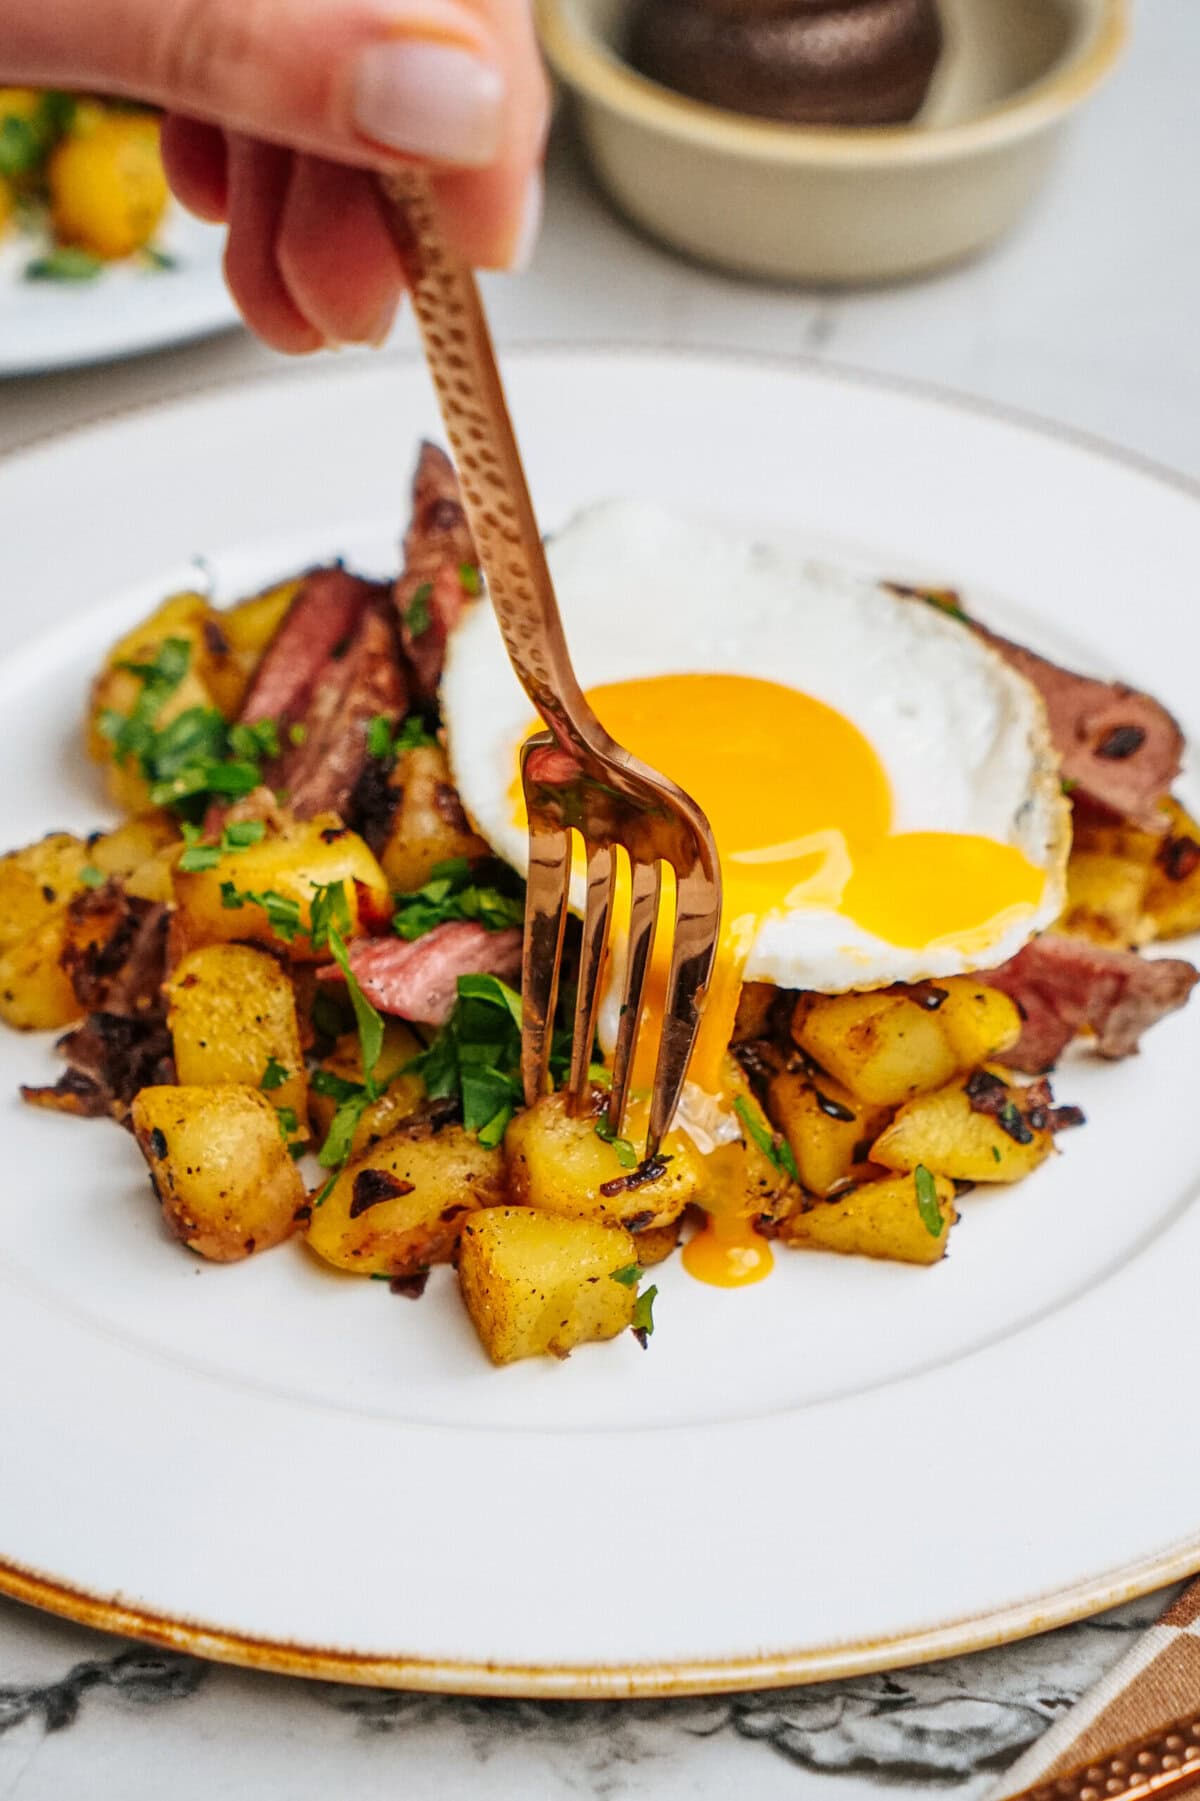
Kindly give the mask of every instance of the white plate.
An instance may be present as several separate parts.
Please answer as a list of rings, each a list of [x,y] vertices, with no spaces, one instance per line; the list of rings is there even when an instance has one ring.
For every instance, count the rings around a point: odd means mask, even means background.
[[[94,281],[76,284],[25,280],[22,273],[39,248],[35,239],[11,233],[0,246],[0,377],[32,374],[111,361],[192,341],[236,326],[239,318],[222,276],[223,229],[200,223],[174,206],[159,239],[160,247],[176,261],[174,268],[152,272],[132,262],[107,269]]]
[[[816,1678],[981,1645],[1081,1614],[1200,1564],[1200,1439],[1192,1428],[1199,1329],[1179,1286],[1200,1263],[1195,1094],[1200,1005],[1156,1028],[1143,1057],[1116,1068],[1072,1063],[1058,1087],[1091,1115],[1055,1163],[1012,1191],[970,1197],[946,1263],[930,1272],[821,1255],[781,1254],[771,1282],[739,1293],[708,1290],[667,1265],[649,1353],[631,1340],[496,1372],[482,1357],[445,1270],[419,1305],[320,1269],[297,1243],[232,1269],[204,1265],[164,1240],[135,1147],[115,1129],[22,1110],[14,1086],[52,1063],[37,1041],[0,1040],[6,1179],[0,1207],[0,1588],[75,1616],[236,1660],[406,1686],[533,1694],[659,1692]],[[1200,504],[1184,486],[1065,438],[924,394],[793,366],[655,354],[545,351],[506,358],[512,400],[544,524],[599,496],[630,493],[841,543],[898,571],[957,580],[1018,634],[1157,691],[1190,719],[1198,643],[1187,573],[1200,565]],[[424,372],[394,361],[223,392],[72,436],[0,467],[0,555],[12,648],[0,671],[2,841],[95,820],[99,803],[78,749],[79,700],[102,646],[204,555],[224,597],[323,554],[390,569],[416,440],[439,426]]]

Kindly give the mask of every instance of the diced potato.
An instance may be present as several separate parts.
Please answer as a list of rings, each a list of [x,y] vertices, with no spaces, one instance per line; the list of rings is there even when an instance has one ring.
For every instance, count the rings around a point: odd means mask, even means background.
[[[566,1094],[561,1091],[539,1099],[533,1107],[517,1114],[507,1129],[504,1149],[513,1199],[527,1206],[567,1216],[617,1223],[637,1219],[648,1229],[677,1219],[688,1203],[700,1199],[704,1169],[689,1141],[679,1133],[668,1133],[661,1148],[664,1158],[663,1172],[652,1181],[627,1183],[638,1174],[631,1162],[640,1157],[647,1131],[648,1109],[645,1102],[631,1104],[626,1116],[623,1163],[616,1147],[597,1133],[603,1096],[596,1094],[593,1105],[576,1117],[568,1112]]]
[[[1169,797],[1165,804],[1171,822],[1167,837],[1156,845],[1156,858],[1145,898],[1145,904],[1153,936],[1168,939],[1200,932],[1200,826],[1177,800]]]
[[[210,647],[224,645],[224,654],[214,661],[208,672],[208,680],[217,704],[229,719],[236,716],[258,664],[282,622],[303,582],[302,575],[281,582],[229,608],[212,614],[207,630]]]
[[[66,928],[66,905],[53,908],[48,917],[0,955],[0,1020],[18,1030],[57,1030],[79,1018],[81,1010],[70,981],[61,964]]]
[[[261,1089],[278,1114],[287,1115],[288,1140],[304,1141],[308,1136],[308,1080],[301,1049],[293,990],[286,972],[269,952],[240,944],[212,944],[191,952],[177,964],[164,986],[178,1080],[182,1085],[203,1086],[234,1084]],[[263,1087],[268,1070],[277,1079],[274,1086]]]
[[[343,827],[334,813],[292,823],[247,849],[226,854],[210,869],[187,873],[176,871],[174,882],[179,943],[189,946],[228,940],[250,940],[284,950],[293,961],[328,960],[326,951],[315,952],[303,931],[310,923],[309,903],[317,887],[342,882],[349,909],[352,935],[358,931],[361,902],[357,884],[367,890],[368,902],[377,912],[391,909],[387,878],[363,840]],[[254,903],[227,908],[221,893],[227,883],[240,892],[273,892],[299,904],[301,932],[291,943],[277,934],[262,907]]]
[[[774,1137],[773,1128],[756,1099],[744,1071],[730,1054],[723,1059],[721,1079],[723,1093],[734,1108],[741,1138],[719,1143],[701,1159],[702,1185],[698,1203],[706,1211],[726,1219],[751,1219],[772,1226],[793,1208],[799,1196],[796,1186],[785,1166],[786,1152],[773,1146],[769,1152],[758,1140],[770,1143]]]
[[[614,1280],[614,1274],[637,1262],[636,1244],[620,1227],[523,1208],[493,1208],[471,1216],[464,1227],[459,1256],[459,1278],[466,1307],[488,1356],[498,1365],[549,1353],[563,1358],[579,1344],[613,1338],[631,1325],[636,1298],[635,1285]]]
[[[108,791],[113,802],[127,812],[144,813],[150,809],[149,790],[134,757],[118,764],[112,744],[99,727],[103,715],[110,710],[126,717],[132,712],[145,683],[123,663],[151,663],[168,639],[184,639],[191,647],[188,667],[177,687],[163,700],[154,723],[162,727],[190,708],[216,705],[208,680],[214,660],[205,633],[215,615],[205,598],[193,592],[170,596],[152,615],[130,631],[111,650],[92,688],[88,712],[86,742],[89,756],[105,767]]]
[[[860,1100],[873,1105],[894,1105],[918,1093],[940,1087],[960,1066],[936,1014],[894,989],[832,996],[802,995],[797,1003],[791,1030],[797,1044]]]
[[[399,798],[386,844],[379,859],[394,892],[408,894],[423,886],[438,863],[459,858],[475,860],[489,855],[488,845],[471,830],[462,809],[445,751],[438,745],[422,745],[400,755],[389,781]]]
[[[265,1096],[255,1088],[231,1085],[208,1086],[166,1085],[143,1088],[132,1102],[131,1119],[170,1230],[196,1252],[218,1262],[236,1261],[280,1243],[292,1233],[307,1204],[303,1182],[280,1133],[276,1113]]]
[[[340,1174],[323,1202],[313,1205],[307,1236],[311,1248],[328,1263],[361,1274],[410,1276],[452,1257],[466,1219],[478,1209],[501,1205],[507,1197],[502,1155],[498,1149],[485,1149],[462,1126],[448,1126],[437,1132],[424,1123],[394,1131],[354,1158]]]
[[[78,246],[105,260],[123,259],[147,244],[156,232],[168,205],[169,193],[159,148],[159,122],[153,115],[79,106],[72,130],[52,154],[47,171],[53,228],[58,241]]]
[[[381,1053],[375,1071],[376,1082],[387,1085],[379,1099],[366,1105],[352,1138],[352,1153],[356,1155],[393,1131],[421,1105],[426,1091],[418,1074],[399,1074],[424,1048],[421,1041],[407,1024],[397,1020],[386,1019]],[[332,1052],[321,1061],[320,1068],[347,1081],[362,1083],[363,1077],[361,1042],[357,1031],[341,1037]],[[309,1113],[315,1132],[321,1141],[326,1137],[338,1104],[335,1098],[310,1088]]]
[[[106,876],[116,876],[125,881],[145,866],[156,861],[162,851],[180,844],[179,827],[166,812],[155,810],[129,819],[111,831],[94,835],[87,842],[87,862]]]
[[[785,1220],[779,1230],[779,1241],[790,1245],[920,1264],[932,1264],[944,1256],[950,1227],[957,1220],[953,1184],[942,1175],[931,1177],[942,1224],[939,1232],[931,1233],[922,1216],[914,1174],[866,1182],[832,1199],[822,1200]]]
[[[739,999],[734,1029],[731,1042],[737,1044],[766,1035],[769,1028],[771,1011],[780,991],[775,984],[764,982],[748,982],[743,985]]]
[[[871,1148],[871,1160],[888,1168],[906,1172],[921,1164],[938,1174],[960,1181],[1009,1183],[1024,1178],[1053,1150],[1053,1136],[1047,1128],[1030,1126],[1021,1111],[1021,1087],[1009,1084],[1013,1112],[1007,1115],[1014,1131],[1007,1131],[997,1116],[973,1110],[964,1086],[968,1078],[959,1078],[943,1088],[907,1102]]]
[[[1066,906],[1055,930],[1107,946],[1129,947],[1147,943],[1154,935],[1154,922],[1145,916],[1144,907],[1153,867],[1124,857],[1089,851],[1073,851],[1068,862]]]
[[[85,889],[79,875],[91,860],[90,848],[84,840],[72,834],[57,831],[28,846],[0,857],[0,954],[27,940],[56,914],[62,912],[74,896]]]
[[[948,1042],[958,1070],[969,1070],[1015,1044],[1020,1036],[1022,1022],[1016,1003],[1006,994],[987,985],[986,977],[961,976],[939,979],[933,986],[946,993],[934,1016]]]
[[[861,1162],[870,1143],[886,1122],[890,1110],[856,1100],[850,1091],[829,1077],[815,1078],[803,1070],[782,1069],[768,1081],[768,1112],[789,1143],[804,1189],[816,1195],[825,1195],[849,1176],[855,1164]]]

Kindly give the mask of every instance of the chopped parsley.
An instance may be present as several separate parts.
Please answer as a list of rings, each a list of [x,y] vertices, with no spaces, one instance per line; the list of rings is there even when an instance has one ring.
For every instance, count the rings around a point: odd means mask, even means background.
[[[282,1086],[289,1078],[290,1071],[284,1066],[272,1055],[268,1060],[260,1080],[260,1088],[265,1091],[272,1091]]]
[[[923,1164],[918,1164],[914,1171],[914,1177],[918,1210],[923,1224],[931,1236],[941,1237],[944,1225],[934,1177]]]
[[[45,255],[31,260],[25,267],[24,278],[29,281],[47,281],[67,283],[84,283],[96,279],[104,269],[103,261],[91,253],[76,246],[60,245]],[[15,122],[10,119],[4,122],[8,128]]]
[[[80,869],[78,879],[86,888],[95,889],[103,886],[108,878],[102,871],[92,864],[87,864]]]
[[[297,721],[289,725],[287,734],[289,742],[292,746],[299,747],[306,743],[308,735],[307,727],[303,722]]]
[[[635,1287],[644,1273],[639,1263],[634,1262],[610,1272],[610,1279],[626,1287]]]
[[[215,867],[223,856],[245,850],[261,842],[265,835],[266,827],[262,820],[233,821],[223,829],[219,842],[212,844],[202,842],[202,828],[185,821],[182,826],[186,847],[178,860],[178,868],[185,873],[201,872]]]
[[[285,896],[274,890],[256,891],[238,889],[233,881],[227,880],[220,884],[221,905],[228,910],[238,910],[250,903],[261,907],[273,932],[285,942],[291,943],[302,930],[300,904],[296,899]]]
[[[296,1111],[289,1107],[284,1107],[277,1110],[277,1116],[281,1134],[286,1145],[296,1135],[299,1129],[299,1123]]]
[[[653,1306],[658,1293],[656,1285],[651,1285],[648,1289],[639,1293],[636,1299],[631,1320],[631,1329],[644,1350],[647,1348],[648,1339],[654,1332]]]
[[[469,562],[463,562],[459,567],[459,578],[462,589],[468,596],[475,597],[481,593],[482,585],[481,572],[478,566]]]
[[[452,920],[474,920],[491,932],[521,925],[524,914],[524,902],[492,884],[478,884],[467,860],[459,857],[435,865],[428,881],[417,891],[397,897],[397,910],[393,918],[393,928],[400,937],[410,941],[418,939],[439,925]]]
[[[485,1149],[498,1146],[523,1095],[520,1073],[521,1003],[519,995],[495,975],[459,976],[458,998],[451,1016],[424,1052],[405,1067],[421,1076],[430,1099],[449,1099],[461,1102],[464,1127],[476,1133]]]
[[[431,612],[432,584],[427,582],[420,585],[415,591],[405,610],[405,622],[412,638],[421,637],[429,629],[432,616]]]
[[[606,1118],[602,1117],[596,1121],[594,1129],[597,1136],[612,1147],[621,1166],[626,1169],[633,1169],[638,1166],[639,1160],[634,1146],[626,1139],[617,1135],[610,1126]]]
[[[735,1111],[753,1142],[772,1164],[794,1181],[799,1181],[799,1172],[790,1146],[785,1138],[771,1131],[765,1119],[745,1096],[737,1096],[734,1103]]]
[[[366,738],[368,754],[374,759],[385,760],[390,756],[392,744],[392,722],[386,715],[377,715],[370,720],[366,733]]]
[[[133,760],[148,785],[151,805],[170,808],[186,820],[200,821],[212,799],[235,800],[251,792],[262,780],[262,761],[279,753],[278,731],[274,721],[230,726],[216,707],[189,706],[163,726],[158,724],[164,705],[176,694],[189,670],[192,645],[184,638],[166,638],[150,661],[126,661],[118,667],[140,680],[141,688],[128,715],[108,708],[99,717],[98,730],[112,744],[115,761],[123,766]]]
[[[393,754],[398,756],[407,751],[437,744],[437,739],[429,730],[427,724],[420,714],[412,713],[404,721],[393,742],[392,748]]]

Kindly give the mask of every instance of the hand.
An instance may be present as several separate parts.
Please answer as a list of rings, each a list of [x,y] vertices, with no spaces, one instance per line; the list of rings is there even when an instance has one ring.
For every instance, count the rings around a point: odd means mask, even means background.
[[[90,91],[148,101],[166,109],[162,149],[170,183],[183,204],[206,220],[227,221],[226,279],[248,323],[275,349],[300,354],[336,342],[379,342],[386,336],[399,302],[403,277],[373,175],[416,158],[434,167],[446,227],[462,253],[476,265],[508,268],[529,254],[540,214],[540,161],[548,116],[547,97],[526,0],[0,0],[0,82]]]

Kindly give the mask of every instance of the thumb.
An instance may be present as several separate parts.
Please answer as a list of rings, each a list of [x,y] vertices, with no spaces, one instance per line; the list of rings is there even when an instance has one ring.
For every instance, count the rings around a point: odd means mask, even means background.
[[[515,32],[511,0],[51,0],[4,0],[0,7],[0,70],[9,82],[88,89],[145,100],[225,128],[346,163],[382,169],[411,154],[460,167],[489,167],[512,136],[527,137],[529,121],[520,117],[533,94],[544,100],[536,67],[530,72],[528,33]]]

